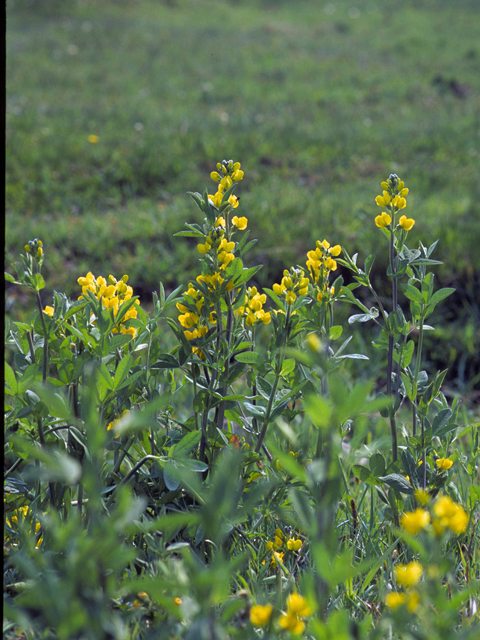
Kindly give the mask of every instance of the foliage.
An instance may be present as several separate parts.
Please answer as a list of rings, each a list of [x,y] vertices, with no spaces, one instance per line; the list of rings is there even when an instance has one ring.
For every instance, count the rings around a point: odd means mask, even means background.
[[[365,257],[363,269],[342,245],[318,239],[302,263],[284,270],[281,280],[262,292],[252,282],[260,266],[247,266],[248,253],[255,245],[236,190],[245,177],[240,163],[223,159],[210,174],[216,189],[190,194],[202,218],[178,231],[179,243],[193,240],[201,271],[186,287],[179,286],[167,296],[161,284],[151,314],[144,311],[126,277],[80,276],[77,301],[56,291],[52,306],[41,303],[47,241],[30,240],[8,281],[33,294],[37,308],[27,321],[7,322],[7,348],[14,358],[5,364],[5,503],[4,633],[7,638],[144,638],[345,638],[473,638],[478,636],[478,483],[479,425],[468,421],[457,398],[450,405],[441,389],[445,372],[429,373],[422,367],[424,322],[452,291],[434,288],[430,269],[439,264],[431,257],[436,244],[409,249],[406,243],[415,220],[403,214],[411,194],[394,173],[384,182],[376,203],[386,210],[375,219],[378,237],[385,237],[392,302],[372,285],[374,255]],[[365,321],[377,324],[376,351],[384,352],[382,373],[375,381],[356,375],[352,365],[367,367],[367,354],[351,352],[352,339],[336,321],[336,309],[343,304],[360,307],[347,324],[353,329]],[[353,285],[334,275],[342,264],[353,273]],[[377,307],[358,299],[360,287],[365,288]]]

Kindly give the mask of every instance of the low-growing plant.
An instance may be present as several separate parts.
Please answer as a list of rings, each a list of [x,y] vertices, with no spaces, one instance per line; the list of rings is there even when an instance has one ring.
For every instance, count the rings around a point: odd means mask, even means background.
[[[31,291],[37,304],[29,322],[7,322],[7,359],[5,365],[5,508],[4,631],[6,637],[57,638],[290,638],[474,638],[478,633],[477,601],[479,581],[478,534],[478,425],[459,422],[459,399],[450,405],[441,390],[445,371],[428,375],[421,362],[425,321],[451,289],[434,290],[432,246],[410,249],[405,245],[414,220],[403,215],[409,190],[395,174],[384,181],[376,204],[386,209],[374,221],[387,241],[392,294],[391,304],[371,284],[374,255],[367,256],[362,269],[342,245],[318,239],[303,264],[286,268],[280,282],[260,292],[254,278],[261,266],[248,267],[246,255],[256,241],[249,240],[248,219],[238,215],[240,199],[235,192],[244,175],[239,162],[224,159],[211,174],[216,193],[191,193],[203,221],[188,223],[176,236],[194,238],[199,259],[198,277],[166,295],[161,284],[151,313],[146,313],[125,276],[79,276],[79,298],[74,301],[56,291],[52,305],[43,307],[40,292],[45,285],[41,271],[48,241],[31,240],[8,280]],[[367,354],[351,353],[341,325],[335,324],[335,307],[346,302],[361,308],[347,323],[373,321],[380,331],[373,347],[386,351],[384,380],[355,379],[347,363],[353,359],[367,364]],[[341,263],[353,274],[351,284],[334,275]],[[360,285],[369,291],[375,307],[354,295]]]

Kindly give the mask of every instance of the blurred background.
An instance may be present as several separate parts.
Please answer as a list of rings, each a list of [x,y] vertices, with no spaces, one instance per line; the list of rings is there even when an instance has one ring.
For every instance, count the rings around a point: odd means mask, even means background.
[[[385,240],[373,222],[379,211],[374,200],[389,173],[397,173],[410,189],[406,214],[417,221],[408,239],[410,248],[440,240],[433,257],[444,262],[436,270],[436,286],[455,286],[458,292],[440,305],[437,316],[428,320],[438,328],[426,345],[430,366],[451,369],[446,383],[452,394],[461,391],[470,402],[479,401],[480,352],[480,8],[477,0],[392,0],[8,0],[7,5],[6,202],[6,263],[8,271],[28,239],[42,238],[45,248],[46,305],[50,303],[53,289],[78,297],[77,278],[91,270],[95,275],[129,275],[132,286],[147,308],[160,279],[169,290],[198,274],[198,254],[194,240],[172,237],[187,222],[200,222],[200,213],[185,192],[215,189],[209,175],[220,159],[240,161],[246,177],[236,190],[257,246],[248,255],[249,265],[264,264],[257,283],[268,287],[292,264],[302,264],[317,239],[341,244],[351,255],[358,252],[361,265],[369,253],[378,251],[376,287],[388,296]],[[13,320],[30,314],[34,306],[16,286],[6,290],[6,311]],[[355,340],[369,340],[370,327],[362,327]]]

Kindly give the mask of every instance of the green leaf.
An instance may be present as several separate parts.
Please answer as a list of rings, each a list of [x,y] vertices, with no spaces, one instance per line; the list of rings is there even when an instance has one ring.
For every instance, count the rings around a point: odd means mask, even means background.
[[[250,351],[246,351],[234,355],[236,361],[248,364],[253,364],[259,367],[263,365],[264,361],[260,354]]]
[[[387,484],[394,489],[402,493],[413,495],[413,488],[405,478],[399,474],[393,473],[385,476],[378,478]]]
[[[362,465],[356,464],[358,465],[353,465],[352,470],[353,474],[358,478],[364,482],[374,485],[378,484],[376,479],[370,470],[366,467]]]
[[[247,282],[264,266],[262,265],[257,265],[257,266],[246,269],[243,270],[240,276],[237,280],[234,280],[235,287],[238,287]]]
[[[291,358],[289,359],[285,359],[282,365],[281,376],[286,376],[292,372],[295,368],[295,359]]]
[[[114,390],[118,388],[128,374],[131,367],[133,363],[133,357],[129,354],[120,360],[117,366],[113,382],[113,388]]]
[[[171,447],[169,453],[171,457],[180,458],[185,458],[192,450],[196,448],[201,438],[201,431],[192,431],[183,436],[181,440],[177,443]]]
[[[18,385],[16,377],[14,371],[10,366],[5,360],[5,371],[4,375],[5,377],[5,382],[13,393],[17,394],[18,390]]]
[[[242,274],[243,270],[243,263],[241,259],[237,257],[229,263],[225,271],[226,279],[230,280],[230,279],[234,280],[234,284],[237,278],[239,279]]]
[[[408,284],[404,284],[400,286],[403,290],[405,296],[409,299],[422,305],[426,303],[423,295],[417,288],[412,285]]]
[[[34,287],[36,291],[38,291],[42,290],[45,286],[45,282],[43,277],[40,273],[36,273],[31,276],[31,282]]]
[[[247,415],[254,417],[265,418],[266,409],[264,406],[258,405],[254,405],[249,402],[244,402],[243,405],[244,410]]]
[[[428,301],[429,306],[430,305],[435,305],[442,301],[455,292],[455,288],[442,288],[434,293]]]
[[[369,460],[369,466],[371,471],[374,476],[378,477],[382,476],[385,472],[386,466],[385,458],[381,453],[377,452],[372,455]]]
[[[329,339],[332,340],[336,340],[341,337],[341,336],[343,332],[343,327],[340,325],[336,325],[331,327],[330,326],[329,335]]]

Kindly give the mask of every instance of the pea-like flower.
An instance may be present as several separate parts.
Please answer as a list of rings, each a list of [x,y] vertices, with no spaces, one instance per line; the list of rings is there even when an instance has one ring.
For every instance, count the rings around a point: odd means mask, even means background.
[[[297,593],[291,593],[287,599],[287,611],[278,619],[278,623],[281,628],[289,631],[294,635],[301,635],[305,629],[305,623],[302,619],[312,615],[312,609],[308,604],[305,598]]]
[[[448,458],[440,458],[436,460],[436,465],[439,469],[443,470],[447,470],[451,468],[453,465],[453,461]]]
[[[390,225],[392,220],[391,216],[385,212],[381,212],[383,213],[378,216],[376,216],[375,221],[376,226],[383,229]]]
[[[415,220],[411,218],[408,218],[404,215],[402,215],[399,220],[398,223],[401,227],[407,231],[411,230],[415,223]]]
[[[436,533],[440,534],[447,528],[457,535],[466,531],[468,525],[469,519],[467,514],[461,506],[453,501],[449,496],[439,496],[433,507],[433,513],[434,517],[432,523]]]
[[[271,604],[265,605],[255,605],[251,607],[249,615],[249,619],[253,626],[257,627],[261,627],[265,626],[269,622],[273,608]]]
[[[404,587],[412,587],[417,585],[423,574],[423,568],[421,564],[415,561],[413,561],[407,565],[401,564],[397,565],[394,569],[394,574],[397,584]]]
[[[414,512],[407,512],[402,515],[400,519],[400,523],[402,528],[409,534],[414,535],[418,533],[427,526],[430,522],[430,516],[429,512],[424,509],[417,508]]]

